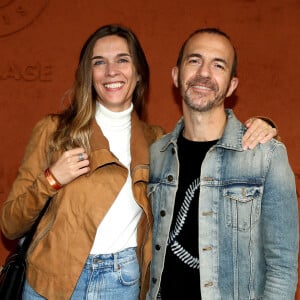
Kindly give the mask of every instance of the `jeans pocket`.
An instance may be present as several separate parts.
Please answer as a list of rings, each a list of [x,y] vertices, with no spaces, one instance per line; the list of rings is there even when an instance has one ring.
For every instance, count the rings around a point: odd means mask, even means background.
[[[138,261],[136,256],[131,259],[123,263],[119,263],[119,268],[118,272],[120,281],[123,285],[128,286],[136,284],[140,279],[140,270]]]

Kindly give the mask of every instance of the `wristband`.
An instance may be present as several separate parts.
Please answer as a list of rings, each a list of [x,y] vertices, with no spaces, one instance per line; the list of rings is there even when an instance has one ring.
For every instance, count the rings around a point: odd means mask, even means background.
[[[61,185],[53,175],[50,170],[51,169],[47,168],[44,173],[46,178],[48,182],[51,186],[52,187],[56,190],[58,190],[62,187]]]

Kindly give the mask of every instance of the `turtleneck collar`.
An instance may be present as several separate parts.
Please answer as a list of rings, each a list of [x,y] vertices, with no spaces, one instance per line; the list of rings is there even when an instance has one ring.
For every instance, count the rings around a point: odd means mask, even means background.
[[[98,124],[101,128],[106,127],[104,128],[109,128],[110,130],[114,128],[118,129],[119,128],[125,128],[130,124],[131,120],[131,113],[133,109],[133,104],[131,103],[130,107],[127,109],[123,111],[119,112],[114,112],[108,109],[104,106],[98,102],[97,101],[96,108],[96,112],[95,117]]]

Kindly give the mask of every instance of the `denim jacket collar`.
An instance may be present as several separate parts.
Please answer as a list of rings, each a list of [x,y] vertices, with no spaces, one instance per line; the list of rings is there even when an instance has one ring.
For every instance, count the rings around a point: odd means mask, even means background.
[[[242,139],[245,132],[246,128],[235,116],[231,109],[225,109],[227,117],[227,122],[222,136],[215,146],[238,151],[243,151],[242,144]],[[178,137],[184,126],[184,119],[182,116],[177,123],[174,130],[170,133],[171,137],[167,140],[165,144],[161,150],[164,151],[172,144],[176,146]]]

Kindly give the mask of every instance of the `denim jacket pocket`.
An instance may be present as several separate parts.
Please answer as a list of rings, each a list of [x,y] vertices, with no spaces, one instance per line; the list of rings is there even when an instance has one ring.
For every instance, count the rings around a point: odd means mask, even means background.
[[[236,185],[228,186],[224,188],[223,194],[224,198],[225,219],[226,225],[231,227],[240,231],[247,231],[259,220],[261,212],[261,202],[263,189],[263,185],[244,185],[238,184]]]

